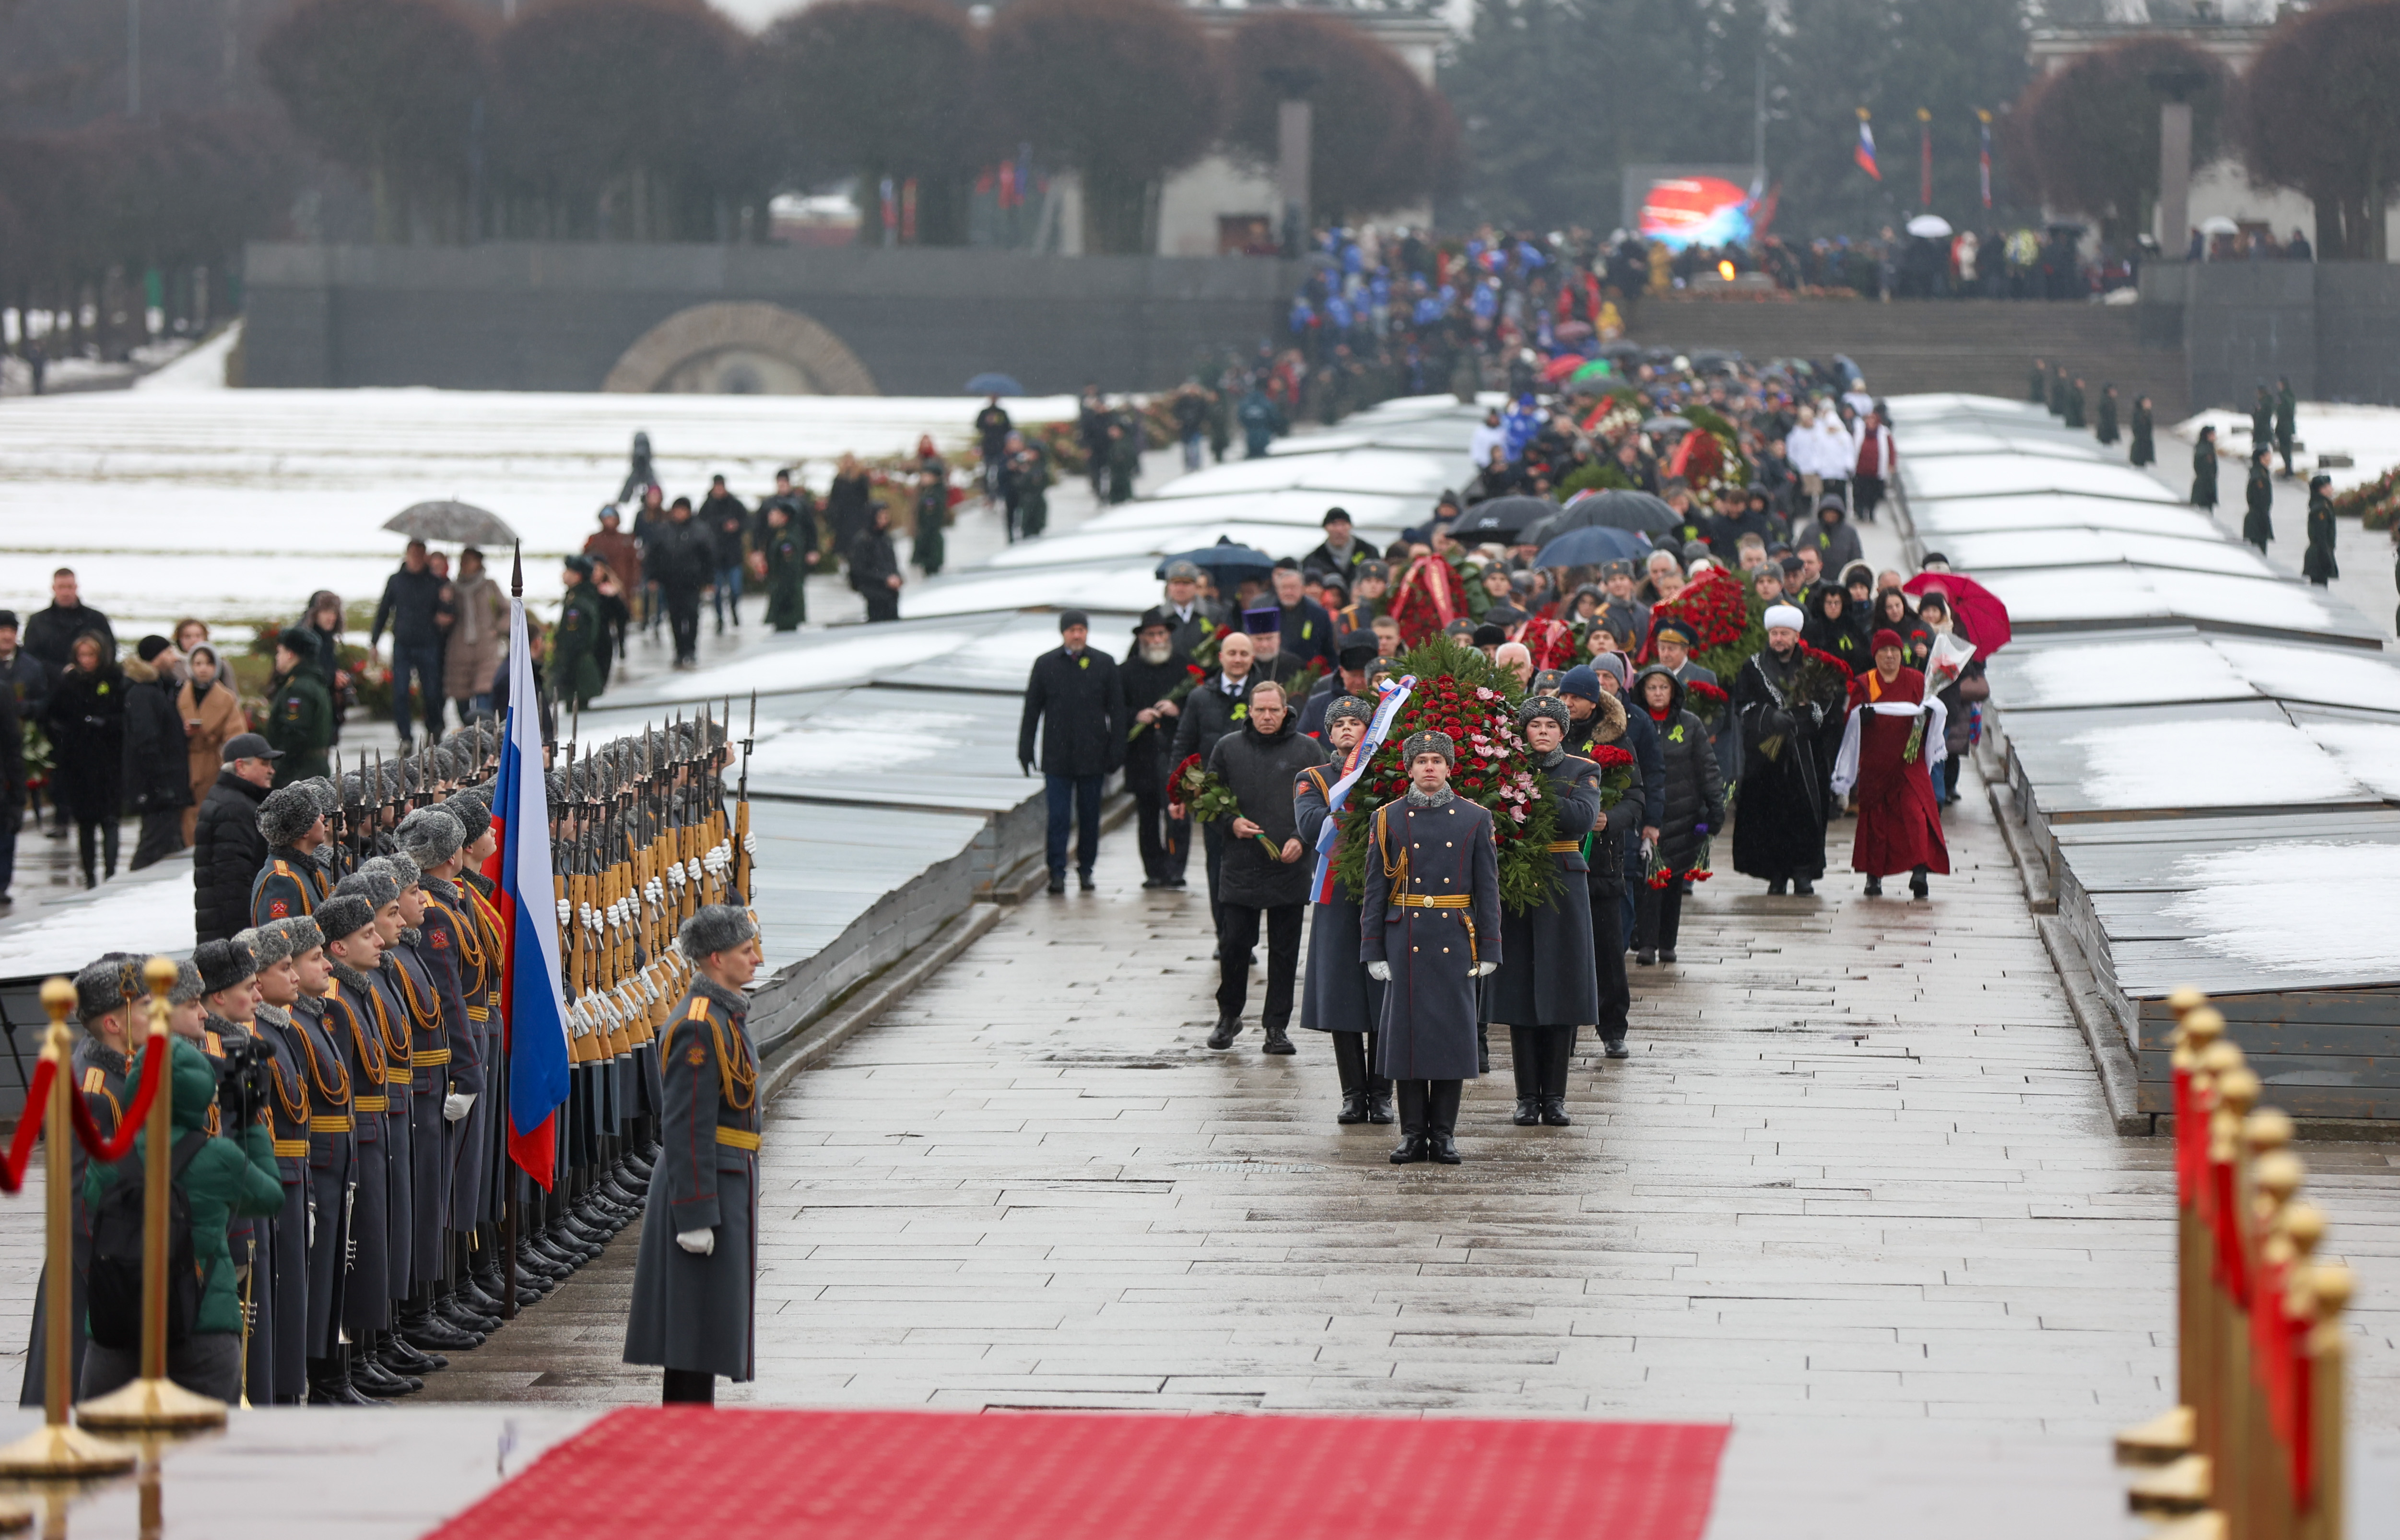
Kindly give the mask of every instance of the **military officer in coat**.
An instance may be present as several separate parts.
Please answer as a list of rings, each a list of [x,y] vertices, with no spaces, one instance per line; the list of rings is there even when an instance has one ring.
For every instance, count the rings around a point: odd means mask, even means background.
[[[1375,1031],[1384,1002],[1384,984],[1370,976],[1359,956],[1361,906],[1335,880],[1314,901],[1300,1027],[1328,1033],[1332,1041],[1343,1097],[1337,1123],[1390,1124],[1395,1117],[1391,1083],[1374,1070]],[[1335,762],[1302,770],[1294,786],[1296,829],[1313,871],[1321,831],[1333,816],[1330,804],[1331,790],[1346,771],[1347,758],[1363,738],[1375,708],[1362,697],[1341,694],[1326,707],[1324,731]]]
[[[1494,830],[1489,811],[1452,792],[1448,782],[1457,756],[1454,742],[1443,732],[1426,731],[1411,736],[1402,746],[1411,784],[1403,797],[1376,809],[1366,855],[1360,955],[1371,976],[1387,985],[1377,1036],[1376,1069],[1397,1082],[1403,1139],[1389,1157],[1395,1165],[1431,1159],[1449,1165],[1461,1161],[1453,1138],[1464,1080],[1477,1075],[1478,980],[1497,971],[1503,949]]]
[[[1554,695],[1528,698],[1519,709],[1519,721],[1557,811],[1559,838],[1548,847],[1561,879],[1549,899],[1521,914],[1504,913],[1501,923],[1506,961],[1492,980],[1486,1007],[1492,1020],[1508,1027],[1517,1095],[1514,1121],[1519,1126],[1570,1124],[1564,1104],[1567,1074],[1577,1028],[1599,1020],[1598,984],[1585,838],[1602,819],[1600,770],[1593,761],[1566,752],[1563,743],[1572,721],[1566,702]]]
[[[624,1356],[627,1363],[661,1366],[664,1402],[713,1403],[716,1375],[744,1383],[755,1376],[755,1299],[757,1241],[758,1153],[763,1110],[757,1092],[758,1060],[746,1029],[747,1000],[743,991],[762,964],[757,927],[743,909],[727,904],[700,907],[679,929],[678,946],[695,968],[689,989],[672,1011],[659,1042],[663,1093],[660,1152],[647,1196]]]
[[[307,786],[295,785],[277,789],[260,803],[257,817],[258,828],[269,846],[269,857],[253,881],[250,912],[253,928],[280,920],[310,916],[332,893],[332,879],[314,852],[329,839],[321,808]]]

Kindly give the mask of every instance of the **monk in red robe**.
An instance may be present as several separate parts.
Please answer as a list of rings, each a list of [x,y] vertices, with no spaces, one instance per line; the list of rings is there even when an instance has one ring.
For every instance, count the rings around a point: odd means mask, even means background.
[[[1938,698],[1927,702],[1922,673],[1902,666],[1903,644],[1895,631],[1878,630],[1871,640],[1875,668],[1852,679],[1848,699],[1850,718],[1833,780],[1837,794],[1856,785],[1859,804],[1852,868],[1866,875],[1866,894],[1880,895],[1882,876],[1909,871],[1914,896],[1929,895],[1929,872],[1950,873],[1946,846],[1928,768],[1928,756],[1938,760],[1944,753],[1943,709]]]

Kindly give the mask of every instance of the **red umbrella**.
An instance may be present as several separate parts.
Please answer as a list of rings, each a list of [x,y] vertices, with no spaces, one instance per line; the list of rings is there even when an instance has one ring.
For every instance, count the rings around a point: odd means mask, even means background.
[[[1589,358],[1574,353],[1563,353],[1550,361],[1541,371],[1541,378],[1554,384],[1570,376],[1590,361]]]
[[[1903,591],[1918,597],[1928,593],[1942,593],[1976,647],[1978,660],[1985,659],[2007,645],[2012,634],[2008,610],[2003,603],[1975,579],[1957,573],[1922,572],[1904,582]]]

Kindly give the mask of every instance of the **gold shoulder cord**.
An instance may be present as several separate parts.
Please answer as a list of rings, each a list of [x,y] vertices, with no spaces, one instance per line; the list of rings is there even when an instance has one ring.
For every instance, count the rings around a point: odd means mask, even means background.
[[[386,1067],[379,1043],[371,1044],[358,1013],[346,1002],[341,1002],[345,1014],[348,1018],[353,1038],[361,1053],[362,1070],[369,1083],[379,1086],[386,1083]],[[371,1002],[374,991],[369,989]]]
[[[717,1055],[720,1087],[725,1102],[735,1111],[748,1111],[755,1105],[757,1093],[757,1067],[745,1051],[738,1064],[734,1062],[722,1027],[712,1011],[706,1017]]]
[[[370,988],[368,997],[378,1024],[378,1033],[385,1055],[387,1067],[395,1062],[404,1067],[410,1064],[413,1052],[413,1040],[406,1023],[402,1023],[399,1041],[394,1041],[390,1015],[378,991]],[[377,1083],[383,1083],[387,1077],[378,1074]],[[395,971],[404,973],[396,961]]]
[[[287,1120],[302,1126],[305,1134],[311,1110],[307,1083],[295,1072],[293,1089],[286,1090],[282,1063],[280,1056],[270,1063],[270,1077],[280,1104]],[[304,1029],[300,1035],[305,1045],[307,1034]]]
[[[429,1005],[420,1003],[418,992],[412,975],[404,964],[396,961],[395,970],[401,979],[407,1011],[414,1023],[413,1030],[433,1031],[441,1026],[438,1002]]]
[[[350,1099],[351,1088],[347,1066],[336,1060],[334,1070],[339,1078],[338,1086],[327,1084],[323,1068],[315,1052],[311,1035],[304,1026],[299,1034],[303,1051],[308,1061],[309,1074],[318,1093],[325,1097],[332,1105],[347,1105]],[[327,999],[328,1005],[341,1003],[337,995]],[[343,1004],[345,1014],[349,1015],[347,1004]]]

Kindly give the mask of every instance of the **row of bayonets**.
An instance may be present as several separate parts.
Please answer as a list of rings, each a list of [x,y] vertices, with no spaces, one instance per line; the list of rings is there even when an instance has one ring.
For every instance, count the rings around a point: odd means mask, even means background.
[[[651,1041],[689,981],[691,964],[673,946],[680,923],[703,905],[749,902],[756,841],[750,830],[746,768],[757,728],[754,691],[734,806],[729,822],[721,782],[730,756],[730,699],[718,716],[704,706],[697,716],[583,750],[574,738],[557,751],[559,766],[546,774],[546,785],[571,1063],[607,1061]],[[479,728],[386,763],[380,752],[359,762],[359,802],[345,797],[333,821],[336,879],[371,854],[375,838],[421,807],[436,805],[457,788],[484,781],[497,765],[498,738]],[[337,753],[333,780],[343,782]]]

